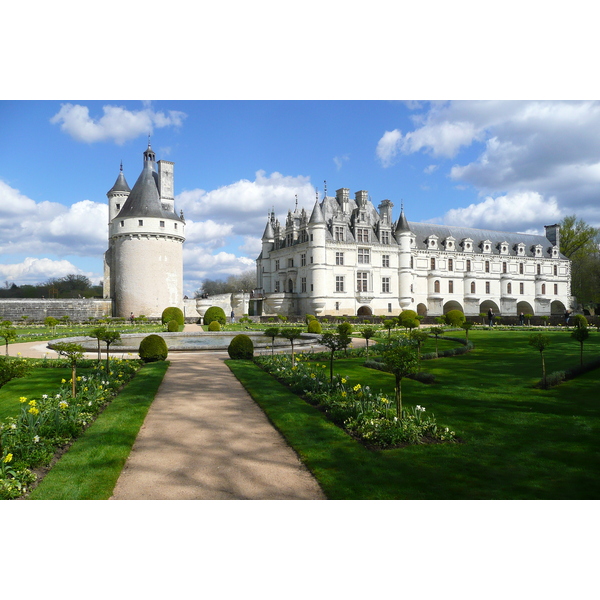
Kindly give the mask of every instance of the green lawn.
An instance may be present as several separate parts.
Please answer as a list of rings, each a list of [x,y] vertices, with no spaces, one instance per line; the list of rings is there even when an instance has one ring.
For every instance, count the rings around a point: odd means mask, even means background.
[[[115,485],[168,366],[167,362],[161,361],[144,365],[94,422],[72,445],[29,496],[31,500],[63,500],[108,499],[112,494]]]
[[[540,354],[528,344],[529,332],[499,330],[470,332],[469,337],[475,344],[475,350],[466,355],[423,362],[423,370],[436,374],[437,384],[427,385],[409,380],[403,381],[403,397],[406,404],[420,404],[435,414],[440,425],[449,426],[462,441],[458,444],[423,445],[384,451],[369,451],[326,421],[318,410],[309,406],[251,363],[230,360],[231,368],[318,479],[329,498],[344,499],[394,498],[411,499],[595,499],[600,497],[600,371],[594,371],[546,391],[532,387],[541,377]],[[566,331],[548,331],[552,344],[545,353],[549,372],[577,365],[579,361],[579,346]],[[393,391],[392,376],[363,368],[361,359],[336,360],[335,370],[375,390]],[[592,332],[583,357],[600,355],[600,335]]]

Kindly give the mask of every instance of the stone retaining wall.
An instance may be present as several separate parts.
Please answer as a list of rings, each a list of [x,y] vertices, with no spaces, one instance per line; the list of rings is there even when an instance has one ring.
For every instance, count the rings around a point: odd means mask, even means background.
[[[61,318],[68,315],[72,321],[83,321],[112,315],[112,300],[86,299],[0,299],[0,320],[9,320],[16,324],[22,322],[24,316],[36,321],[42,321],[47,317]]]

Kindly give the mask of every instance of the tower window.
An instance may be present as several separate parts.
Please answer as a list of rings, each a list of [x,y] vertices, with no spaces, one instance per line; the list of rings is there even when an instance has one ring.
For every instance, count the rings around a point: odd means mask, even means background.
[[[476,293],[476,284],[473,280],[471,283],[471,293],[474,294]]]
[[[489,282],[485,282],[485,292],[486,294],[490,294],[490,282],[488,281]]]
[[[382,293],[389,293],[390,291],[390,278],[388,277],[383,277],[382,280]]]
[[[485,261],[485,272],[490,272],[490,263],[489,261]]]
[[[164,221],[160,221],[159,223],[160,227],[165,227],[165,223]]]
[[[143,220],[139,219],[141,220],[138,220],[138,226],[143,226]]]
[[[342,252],[336,252],[336,265],[344,265],[344,253]]]
[[[466,262],[466,271],[470,272],[471,270],[471,261],[469,258]]]
[[[120,222],[120,227],[124,227],[124,222],[122,219]]]
[[[119,210],[120,210],[120,204],[116,204],[116,209]]]
[[[451,259],[448,259],[448,269],[449,271],[453,271],[453,259],[449,258]]]
[[[434,285],[434,292],[436,293],[440,293],[440,284],[439,280],[435,280]]]
[[[344,292],[344,276],[336,276],[335,283],[335,291],[338,292]]]
[[[524,293],[524,284],[522,281],[519,285],[520,289],[520,294],[523,295]]]
[[[390,265],[390,256],[388,255],[382,255],[382,267],[389,267]]]
[[[451,295],[454,291],[453,280],[449,280],[448,285],[448,291]]]
[[[435,270],[436,266],[436,263],[435,258],[431,258],[430,261],[430,266],[431,270]]]

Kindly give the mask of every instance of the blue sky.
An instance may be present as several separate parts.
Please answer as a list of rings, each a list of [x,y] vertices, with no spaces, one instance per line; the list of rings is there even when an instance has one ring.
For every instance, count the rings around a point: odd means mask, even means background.
[[[84,273],[94,281],[102,279],[102,255],[107,246],[106,195],[117,177],[121,160],[129,186],[133,186],[140,172],[149,133],[157,158],[175,162],[176,209],[183,209],[187,221],[184,257],[185,293],[194,293],[203,278],[225,277],[251,268],[258,253],[268,211],[273,207],[282,221],[298,195],[299,206],[312,209],[317,191],[322,199],[325,180],[330,196],[340,187],[368,190],[375,205],[385,198],[392,200],[396,219],[403,201],[408,219],[513,231],[537,231],[571,213],[595,225],[600,225],[597,191],[600,181],[600,103],[585,101],[377,101],[331,100],[235,101],[0,100],[0,281],[35,283],[74,272]]]

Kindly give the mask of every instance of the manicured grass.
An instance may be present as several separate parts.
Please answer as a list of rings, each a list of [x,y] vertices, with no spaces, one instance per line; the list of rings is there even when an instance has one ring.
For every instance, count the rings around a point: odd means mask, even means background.
[[[115,485],[150,406],[167,369],[168,361],[145,364],[140,370],[96,420],[59,460],[30,495],[30,499],[50,500],[107,499],[111,496]]]
[[[49,393],[60,386],[61,379],[71,379],[71,368],[43,368],[39,367],[33,369],[26,377],[16,378],[8,382],[0,388],[0,422],[9,417],[15,417],[20,413],[21,405],[19,401],[19,397],[38,397],[45,393]]]
[[[321,414],[252,364],[232,361],[228,364],[319,481],[328,497],[338,499],[400,498],[405,499],[595,499],[600,497],[600,370],[592,372],[548,390],[533,388],[541,376],[540,353],[528,345],[529,331],[470,331],[469,337],[475,344],[475,350],[465,355],[423,362],[423,370],[436,374],[437,384],[427,385],[410,380],[403,380],[403,398],[407,405],[419,404],[435,414],[440,426],[449,426],[461,439],[463,443],[414,446],[386,451],[369,451],[326,421]],[[545,353],[549,372],[577,365],[579,361],[579,345],[571,339],[568,332],[547,332],[553,342]],[[391,375],[362,368],[362,359],[336,360],[336,371],[377,391],[381,389],[390,395],[394,389]],[[588,358],[600,354],[600,336],[593,333],[585,347]]]

